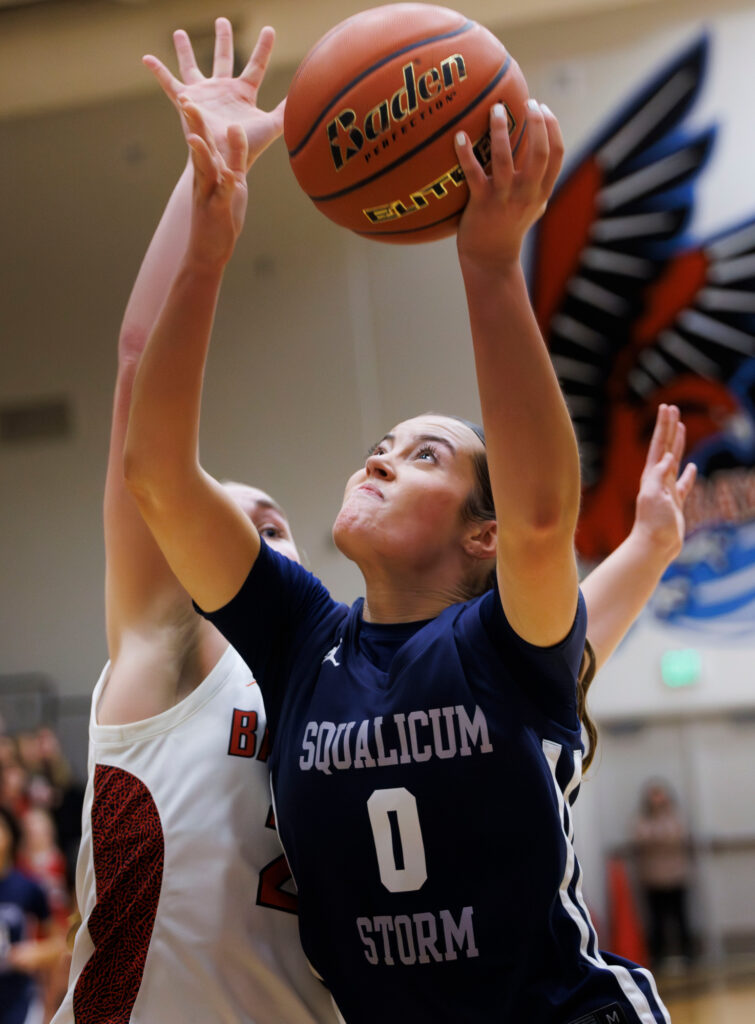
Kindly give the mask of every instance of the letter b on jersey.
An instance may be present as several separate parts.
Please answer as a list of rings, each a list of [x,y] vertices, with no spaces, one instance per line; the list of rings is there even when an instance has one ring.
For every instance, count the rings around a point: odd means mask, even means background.
[[[257,711],[235,709],[234,707],[228,753],[235,756],[250,758],[254,756],[256,748],[256,732],[258,721]]]

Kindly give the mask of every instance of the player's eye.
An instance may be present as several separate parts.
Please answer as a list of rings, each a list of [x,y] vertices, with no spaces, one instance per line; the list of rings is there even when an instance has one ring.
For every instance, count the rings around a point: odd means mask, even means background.
[[[261,526],[258,531],[260,535],[266,539],[272,539],[281,538],[283,534],[281,529],[273,525],[268,525]]]
[[[436,462],[438,461],[438,453],[436,448],[430,444],[424,444],[416,450],[414,458],[418,460]]]

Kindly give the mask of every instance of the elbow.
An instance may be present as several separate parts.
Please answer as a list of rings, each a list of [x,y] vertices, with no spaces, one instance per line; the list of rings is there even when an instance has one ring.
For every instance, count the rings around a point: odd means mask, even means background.
[[[534,523],[529,523],[516,532],[516,537],[511,539],[521,550],[530,552],[530,557],[539,558],[541,552],[546,558],[549,552],[566,547],[572,548],[574,543],[575,524],[565,518]]]
[[[127,443],[124,449],[123,460],[123,477],[126,488],[140,506],[148,502],[153,492],[153,486],[154,474],[150,473],[149,467],[134,446]]]
[[[122,473],[125,486],[140,507],[157,504],[168,485],[168,474],[159,455],[158,446],[150,443],[148,438],[141,440],[129,426],[124,446],[122,461]]]
[[[549,490],[537,496],[525,513],[523,524],[523,530],[534,538],[541,538],[545,541],[566,535],[573,536],[576,528],[580,505],[580,490],[577,482],[574,486],[563,486],[555,490]]]
[[[540,539],[546,544],[553,538],[572,536],[576,530],[581,501],[581,480],[578,457],[574,448],[574,458],[558,460],[547,455],[539,460],[533,457],[515,476],[506,481],[500,494],[494,493],[496,509],[500,510],[499,519],[499,535],[502,530],[536,542]]]
[[[184,462],[173,458],[148,437],[143,441],[127,434],[122,461],[122,471],[124,484],[143,514],[181,504],[188,493],[198,466],[192,463],[187,466]]]
[[[579,495],[573,501],[564,499],[564,495],[544,495],[541,500],[535,502],[527,508],[520,506],[516,518],[506,523],[499,520],[499,538],[510,547],[531,552],[533,557],[539,552],[547,552],[567,546],[573,547],[579,509]]]
[[[118,362],[120,371],[135,371],[148,340],[148,333],[144,328],[133,325],[124,325],[121,329],[118,340]]]

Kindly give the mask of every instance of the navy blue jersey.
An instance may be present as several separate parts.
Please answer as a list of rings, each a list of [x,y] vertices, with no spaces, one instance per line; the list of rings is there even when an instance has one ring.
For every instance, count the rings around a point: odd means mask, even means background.
[[[581,892],[581,873],[573,852],[571,808],[580,784],[582,748],[576,702],[576,678],[584,648],[586,616],[581,595],[573,628],[561,644],[543,649],[523,641],[507,623],[496,591],[448,608],[430,622],[391,626],[363,622],[361,599],[350,608],[334,601],[317,578],[264,546],[239,595],[210,617],[249,663],[262,689],[273,733],[271,764],[278,827],[299,892],[300,930],[305,953],[329,987],[347,1024],[383,1024],[387,1021],[558,1024],[648,1024],[668,1020],[648,972],[601,953]]]
[[[37,990],[37,982],[31,974],[10,968],[7,958],[13,944],[29,940],[32,936],[29,922],[43,923],[50,918],[49,904],[44,891],[38,883],[15,869],[0,877],[0,1024],[24,1024]]]

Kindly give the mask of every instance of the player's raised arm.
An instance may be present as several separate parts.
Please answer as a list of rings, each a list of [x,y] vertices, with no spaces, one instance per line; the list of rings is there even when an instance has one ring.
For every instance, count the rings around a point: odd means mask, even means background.
[[[108,650],[111,662],[117,663],[124,639],[133,632],[141,633],[145,623],[159,623],[163,618],[161,609],[175,618],[175,603],[187,604],[188,597],[170,569],[126,488],[123,476],[123,451],[134,377],[148,335],[154,324],[186,247],[189,228],[192,172],[190,165],[182,175],[170,199],[142,264],[127,305],[118,339],[118,367],[114,398],[104,499],[104,524],[106,563],[105,601]]]
[[[685,429],[676,406],[660,404],[653,435],[650,443],[637,497],[634,525],[626,539],[583,580],[582,587],[588,614],[588,636],[595,652],[597,670],[606,661],[637,617],[652,594],[666,568],[681,550],[685,527],[683,507],[696,477],[696,466],[690,462],[679,477],[679,469],[685,442]]]
[[[467,134],[457,135],[457,153],[471,193],[458,230],[458,251],[468,302],[481,406],[498,527],[498,579],[503,606],[511,625],[524,639],[541,647],[557,643],[569,632],[576,612],[578,579],[573,544],[580,492],[578,451],[571,421],[528,297],[519,255],[524,237],[541,212],[553,188],[564,153],[559,125],[551,112],[531,99],[528,103],[527,145],[522,160],[514,163],[509,142],[506,113],[502,105],[494,106],[491,116],[492,161],[489,174],[477,163]]]
[[[223,273],[243,225],[247,200],[246,175],[247,141],[241,126],[233,125],[227,131],[227,160],[219,150],[197,107],[185,101],[182,109],[190,128],[188,139],[194,172],[191,230],[187,249],[141,360],[134,384],[124,456],[124,470],[127,484],[174,573],[196,601],[208,611],[224,604],[236,593],[258,555],[260,542],[256,529],[223,487],[203,470],[199,462],[198,437],[203,375]]]
[[[143,631],[182,621],[181,610],[189,605],[189,597],[171,570],[126,488],[123,476],[123,451],[134,377],[145,346],[188,246],[192,204],[193,168],[190,158],[171,196],[143,260],[125,310],[118,341],[118,370],[114,400],[104,504],[106,563],[106,613],[109,656],[115,665],[125,636],[143,636]],[[283,104],[268,112],[257,107],[257,94],[270,59],[274,37],[273,29],[263,28],[249,60],[241,74],[233,78],[233,39],[230,21],[218,17],[212,74],[207,78],[199,72],[188,35],[179,29],[174,35],[180,78],[176,78],[154,56],[143,59],[179,111],[183,99],[195,104],[224,147],[229,124],[241,124],[247,139],[247,167],[281,133]],[[190,131],[183,113],[180,119],[185,135]]]

